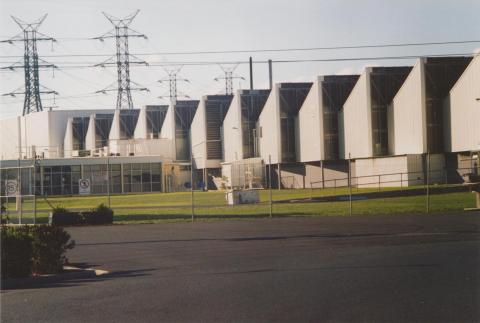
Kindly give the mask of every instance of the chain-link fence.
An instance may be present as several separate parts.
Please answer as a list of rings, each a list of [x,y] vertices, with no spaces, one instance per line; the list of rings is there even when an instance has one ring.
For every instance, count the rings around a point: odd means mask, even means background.
[[[34,166],[19,166],[15,167],[2,168],[0,172],[0,209],[1,223],[30,224],[36,224],[36,196],[35,187],[36,175]]]
[[[157,192],[120,193],[113,191],[97,194],[58,196],[41,194],[40,183],[34,172],[35,167],[15,167],[1,169],[1,181],[2,223],[47,223],[49,214],[54,207],[60,206],[72,211],[90,210],[102,203],[111,207],[115,214],[115,223],[135,223],[165,221],[200,221],[216,219],[225,219],[236,220],[267,217],[337,215],[443,212],[457,211],[476,207],[476,198],[472,191],[478,189],[479,173],[478,164],[474,167],[430,169],[424,172],[387,173],[340,177],[334,179],[307,183],[305,189],[285,189],[291,181],[299,180],[286,176],[279,179],[283,186],[271,188],[273,172],[270,166],[252,159],[249,163],[240,163],[232,166],[230,184],[226,184],[221,190],[213,189],[205,183],[223,177],[217,172],[200,172],[196,170],[189,180],[193,182],[182,192],[161,193]],[[223,182],[228,182],[228,178],[223,178]]]

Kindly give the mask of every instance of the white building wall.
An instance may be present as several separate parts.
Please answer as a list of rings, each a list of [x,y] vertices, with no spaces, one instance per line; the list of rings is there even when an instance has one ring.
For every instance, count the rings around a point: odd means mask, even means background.
[[[371,112],[370,79],[370,68],[366,68],[360,77],[345,103],[343,107],[343,126],[344,156],[339,156],[348,159],[350,153],[352,158],[364,158],[373,156],[372,145]]]
[[[262,157],[266,164],[269,160],[269,156],[271,156],[271,163],[274,164],[281,163],[281,144],[280,121],[280,107],[279,84],[275,84],[267,100],[259,117],[258,123],[261,130],[261,135],[259,139],[259,148],[261,159]]]
[[[174,111],[174,107],[173,105],[169,105],[165,118],[160,134],[161,138],[172,139],[176,138],[175,137],[175,126]]]
[[[240,96],[241,91],[239,90],[235,95],[231,103],[223,123],[224,145],[224,158],[225,162],[230,162],[241,159],[243,156],[242,138],[241,123],[241,103]]]
[[[27,158],[31,158],[33,149],[39,155],[45,158],[56,158],[63,157],[64,153],[64,145],[68,119],[75,117],[89,117],[94,112],[107,113],[112,110],[57,110],[55,111],[47,111],[37,112],[22,116],[6,119],[0,121],[1,129],[1,153],[3,159],[18,159],[19,135],[17,119],[20,119],[20,138],[23,156]]]
[[[353,180],[353,184],[360,188],[392,187],[396,187],[418,185],[422,185],[426,182],[427,164],[427,156],[424,154],[411,154],[407,155],[376,157],[356,160],[352,163],[354,176]],[[445,183],[446,176],[445,169],[445,158],[443,154],[430,154],[429,179],[430,184],[440,184]]]
[[[299,147],[300,154],[299,155],[301,162],[306,162],[322,160],[324,159],[324,149],[323,145],[324,141],[323,134],[323,111],[321,83],[323,81],[323,77],[319,76],[313,84],[302,106],[299,111]]]
[[[0,160],[14,159],[18,159],[20,150],[21,143],[19,144],[19,127],[21,130],[21,125],[22,117],[19,116],[0,120]]]
[[[194,161],[195,168],[199,169],[203,169],[207,167],[207,158],[206,135],[206,118],[205,101],[205,97],[203,97],[200,102],[197,109],[194,117],[191,124],[191,137],[192,153]]]
[[[47,158],[51,158],[60,157],[60,152],[61,146],[53,146],[50,140],[50,126],[49,111],[43,111],[29,114],[21,118],[21,127],[22,151],[24,152],[31,151],[31,147],[35,146],[36,153]],[[66,128],[66,122],[62,125],[62,127]],[[63,144],[63,137],[61,140],[61,144]],[[29,153],[28,158],[32,157]],[[54,125],[58,127],[61,125]]]
[[[173,159],[176,155],[175,146],[175,117],[174,119],[175,112],[174,110],[175,108],[171,103],[168,108],[166,113],[164,122],[160,133],[160,137],[164,139],[169,139],[172,141],[171,146],[171,150],[170,154]]]
[[[116,110],[115,110],[113,118],[112,123],[109,134],[109,139],[110,141],[114,140],[119,140],[120,138],[120,110],[118,109]]]
[[[89,123],[86,135],[85,142],[85,149],[91,151],[95,150],[96,141],[95,143],[96,137],[95,118],[95,114],[91,114],[90,116]]]
[[[78,117],[88,117],[92,114],[92,110],[58,110],[56,111],[43,111],[48,114],[49,130],[49,134],[50,158],[59,157],[63,157],[64,147],[63,147],[69,118]],[[110,112],[113,110],[102,110],[99,112]],[[36,130],[32,130],[36,133]]]
[[[64,157],[72,157],[73,145],[73,118],[68,118],[64,140],[63,148],[64,150]]]
[[[120,140],[119,111],[115,111],[109,141],[110,147],[103,152],[95,151],[95,113],[112,113],[113,110],[58,110],[56,111],[44,111],[23,116],[0,120],[0,156],[2,160],[17,159],[20,145],[23,153],[23,158],[29,158],[33,156],[32,149],[43,158],[51,158],[72,157],[72,118],[77,117],[89,117],[90,119],[86,136],[86,150],[92,150],[92,156],[106,155],[108,153],[118,153],[124,156],[131,154],[162,156],[167,160],[172,160],[174,153],[173,139],[174,135],[173,114],[169,114],[171,122],[165,123],[167,129],[163,133],[171,138],[150,139],[142,138],[127,140]],[[137,124],[135,131],[136,136],[141,135]],[[18,125],[20,120],[20,132]],[[139,120],[143,120],[140,115]]]
[[[83,114],[79,111],[76,113],[66,110],[64,111],[47,111],[49,127],[48,126],[49,146],[50,146],[49,151],[50,151],[49,158],[60,157],[64,156],[63,152],[64,148],[63,147],[65,136],[66,128],[69,117],[78,116]],[[38,132],[34,130],[35,134]]]
[[[450,124],[451,134],[451,152],[472,151],[480,151],[480,100],[478,100],[480,97],[480,56],[477,55],[471,62],[465,71],[451,90],[450,93],[450,112],[451,120]]]
[[[426,119],[424,69],[424,65],[422,60],[418,60],[402,86],[397,93],[393,100],[393,104],[389,111],[393,114],[393,132],[394,142],[389,146],[393,147],[392,153],[395,155],[410,154],[419,154],[426,153]]]
[[[137,139],[146,139],[147,137],[147,124],[146,107],[141,107],[140,110],[139,115],[135,129],[134,134],[134,138]]]
[[[364,159],[357,159],[354,164],[355,170],[355,177],[354,181],[359,188],[376,187],[391,187],[408,186],[408,159],[406,155],[401,156],[387,157],[380,157]]]

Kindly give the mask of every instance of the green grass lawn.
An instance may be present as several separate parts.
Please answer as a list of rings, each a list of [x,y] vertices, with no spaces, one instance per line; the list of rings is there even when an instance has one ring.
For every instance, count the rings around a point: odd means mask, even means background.
[[[183,221],[191,221],[190,191],[180,193],[159,193],[136,195],[111,196],[112,206],[115,212],[115,223],[145,223]],[[261,191],[261,203],[252,205],[226,206],[223,192],[195,192],[195,220],[206,221],[225,219],[236,220],[260,218],[269,216],[268,191]],[[353,201],[353,215],[363,215],[415,213],[426,213],[426,195],[419,196],[383,198]],[[337,202],[325,202],[279,203],[273,205],[273,216],[277,217],[286,216],[318,216],[349,215],[349,201],[339,201]],[[469,192],[437,194],[430,196],[430,213],[460,211],[467,207],[474,207],[475,201],[474,195]],[[68,208],[81,208],[88,209],[106,201],[106,197],[65,197],[49,199],[50,203]],[[309,198],[311,190],[278,190],[272,192],[274,201]],[[42,210],[37,213],[37,219],[41,222],[47,222],[48,212],[41,209],[48,209],[47,204],[39,197],[36,209]],[[325,190],[313,190],[313,196],[321,196],[348,193],[347,189],[337,189],[336,192]],[[114,208],[121,206],[134,207],[131,209]],[[361,190],[357,193],[361,193],[372,190]],[[32,209],[24,206],[26,212]],[[24,219],[33,215],[25,214]],[[16,214],[12,214],[10,218],[14,219]],[[134,208],[141,207],[151,207],[147,208]]]
[[[110,202],[112,208],[121,207],[134,207],[139,206],[143,207],[168,206],[189,206],[191,203],[191,192],[178,192],[176,193],[152,193],[140,194],[118,195],[111,195]],[[49,197],[46,199],[38,196],[36,206],[38,210],[50,209],[50,205],[55,206],[61,206],[68,209],[73,208],[90,209],[108,201],[106,196],[69,196],[65,197]],[[292,189],[272,190],[272,197],[273,201],[278,201],[296,199],[304,199],[312,197],[318,197],[340,195],[345,195],[349,192],[348,188],[326,189]],[[225,192],[213,191],[207,192],[194,192],[195,204],[199,206],[225,206]],[[365,188],[359,189],[353,188],[351,194],[359,194],[378,191],[378,188]],[[269,201],[269,190],[260,190],[260,198],[263,203]],[[399,188],[382,188],[381,191],[392,190],[399,190]],[[414,186],[406,189],[414,189],[419,188],[419,186]],[[14,209],[14,204],[10,202],[9,207]],[[31,201],[26,202],[31,203]]]

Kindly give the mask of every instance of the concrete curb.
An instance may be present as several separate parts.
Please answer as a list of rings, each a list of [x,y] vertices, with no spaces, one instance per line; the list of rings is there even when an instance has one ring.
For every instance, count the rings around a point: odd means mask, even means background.
[[[1,290],[18,289],[42,288],[44,286],[48,286],[53,284],[72,283],[76,280],[88,279],[92,279],[109,273],[109,271],[92,268],[82,268],[71,266],[63,266],[64,272],[56,274],[49,274],[23,278],[10,278],[2,280],[1,286]]]

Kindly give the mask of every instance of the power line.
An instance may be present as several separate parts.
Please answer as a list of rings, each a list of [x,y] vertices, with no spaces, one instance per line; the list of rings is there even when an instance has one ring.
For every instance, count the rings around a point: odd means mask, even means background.
[[[138,56],[170,55],[191,55],[214,54],[246,53],[277,52],[311,51],[328,50],[358,49],[377,48],[426,46],[441,45],[467,44],[480,43],[480,40],[464,40],[462,41],[448,41],[430,42],[408,43],[375,44],[343,46],[317,47],[295,48],[265,49],[235,50],[196,51],[186,51],[164,52],[156,52],[138,53],[134,55]],[[71,54],[67,55],[59,54],[54,54],[52,55],[45,55],[45,57],[105,57],[110,56],[107,54]],[[16,58],[21,57],[20,55],[0,55],[0,58]],[[9,42],[5,40],[0,42]],[[89,40],[93,40],[96,38],[92,38]]]
[[[59,95],[54,98],[44,98],[43,101],[53,101],[69,99],[84,98],[98,97],[103,95],[101,93],[97,93],[92,92],[92,93],[77,94],[75,95],[67,96],[63,96]],[[14,100],[16,101],[4,102],[0,102],[0,105],[8,105],[16,103],[20,103],[24,101],[22,100]]]
[[[272,60],[273,63],[296,63],[319,62],[328,62],[351,61],[364,61],[387,60],[405,60],[430,57],[447,57],[470,56],[476,56],[480,55],[479,53],[450,53],[446,54],[438,54],[416,55],[388,56],[355,57],[337,58],[321,58],[301,59],[279,60]],[[180,65],[185,66],[200,66],[219,65],[226,64],[224,65],[248,64],[248,61],[181,61],[163,62],[156,61],[152,62],[149,62],[148,67],[161,67],[176,66]],[[79,63],[79,65],[55,65],[59,69],[91,68],[96,67],[95,65],[88,65]],[[255,64],[264,64],[268,63],[268,60],[258,60],[252,62]]]

